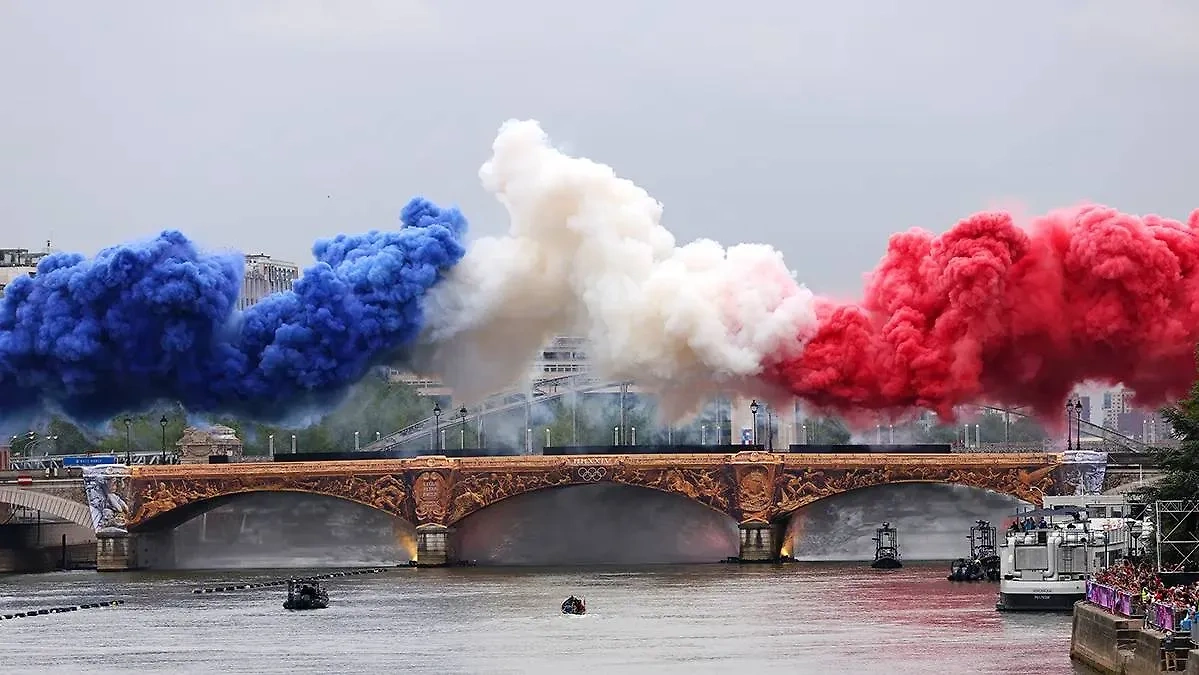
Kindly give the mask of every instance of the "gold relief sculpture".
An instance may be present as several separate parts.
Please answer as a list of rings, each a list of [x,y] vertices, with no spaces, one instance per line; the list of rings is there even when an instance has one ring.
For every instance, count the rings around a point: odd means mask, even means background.
[[[1001,469],[987,466],[975,468],[923,464],[914,466],[888,465],[871,468],[834,469],[813,470],[809,469],[789,470],[779,474],[775,482],[780,495],[774,507],[779,514],[787,513],[829,496],[865,487],[902,482],[937,482],[963,485],[1004,493],[1034,504],[1040,504],[1042,496],[1053,493],[1056,486],[1053,476],[1054,466],[1039,468],[1029,471],[1019,468]]]
[[[767,471],[759,466],[745,471],[741,476],[738,482],[738,505],[744,517],[749,516],[759,516],[771,506],[773,489]]]
[[[547,472],[516,473],[512,472],[488,472],[469,474],[458,478],[454,485],[454,496],[451,503],[449,523],[456,522],[473,512],[509,497],[540,489],[568,484],[572,482],[569,474],[559,469],[555,469]]]
[[[326,495],[364,504],[409,521],[413,520],[408,501],[408,493],[401,479],[391,474],[365,477],[353,476],[296,476],[287,474],[278,476],[233,476],[226,478],[132,480],[131,493],[133,506],[130,526],[143,525],[152,519],[189,504],[228,495],[252,492],[301,492]]]
[[[783,455],[744,453],[735,455],[539,456],[378,460],[272,464],[243,464],[133,467],[128,487],[132,526],[137,526],[189,504],[230,494],[261,491],[294,491],[328,495],[372,506],[413,523],[452,524],[473,512],[512,496],[548,487],[613,481],[679,494],[737,518],[770,519],[834,494],[880,484],[909,481],[958,483],[1004,493],[1035,503],[1064,485],[1059,456],[1050,454],[964,455],[950,457],[922,455]]]
[[[449,491],[447,487],[445,477],[436,471],[424,471],[415,480],[413,486],[413,492],[415,500],[415,507],[414,511],[417,521],[421,523],[431,522],[442,523],[448,511]]]

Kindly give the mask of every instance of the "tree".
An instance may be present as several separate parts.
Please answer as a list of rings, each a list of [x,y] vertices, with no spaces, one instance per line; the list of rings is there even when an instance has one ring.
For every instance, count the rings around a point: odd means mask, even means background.
[[[1194,499],[1199,498],[1199,381],[1192,385],[1189,396],[1176,404],[1161,411],[1161,415],[1173,430],[1173,434],[1179,442],[1176,448],[1156,448],[1152,452],[1163,475],[1156,483],[1146,489],[1145,494],[1148,501]]]

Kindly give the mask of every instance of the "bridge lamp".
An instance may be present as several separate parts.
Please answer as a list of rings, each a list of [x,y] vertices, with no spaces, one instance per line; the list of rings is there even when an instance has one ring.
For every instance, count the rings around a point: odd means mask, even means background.
[[[465,406],[464,406],[459,409],[458,414],[460,421],[460,450],[464,450],[465,440],[465,423],[468,412]]]
[[[434,434],[434,443],[437,444],[437,433],[440,429],[439,419],[442,412],[439,403],[435,403],[433,410],[433,415],[435,419]],[[439,450],[442,448],[434,448]]]
[[[757,436],[758,434],[757,416],[759,409],[759,405],[755,398],[751,401],[750,410],[753,417],[753,434],[752,439],[755,446],[758,442]]]
[[[123,421],[126,429],[126,464],[131,466],[131,427],[132,421],[130,417],[125,417]]]
[[[164,414],[159,420],[162,432],[161,441],[161,463],[166,464],[166,429],[169,422],[166,416]]]
[[[1074,400],[1074,407],[1077,431],[1076,438],[1076,449],[1081,451],[1081,424],[1082,420],[1081,417],[1083,408],[1080,397]]]

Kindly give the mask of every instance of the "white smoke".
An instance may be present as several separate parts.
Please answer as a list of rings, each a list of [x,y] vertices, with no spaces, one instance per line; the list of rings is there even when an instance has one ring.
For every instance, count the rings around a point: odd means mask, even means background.
[[[521,381],[540,348],[556,335],[586,336],[593,367],[604,378],[633,381],[660,394],[662,411],[673,418],[693,411],[717,389],[749,391],[764,362],[795,355],[816,324],[813,296],[787,268],[780,253],[766,245],[744,244],[727,249],[704,239],[677,248],[673,235],[660,224],[663,207],[638,185],[617,176],[610,167],[557,151],[536,121],[508,121],[493,144],[493,157],[479,170],[483,184],[507,208],[511,225],[505,236],[480,239],[428,298],[429,327],[419,360],[430,371],[440,373],[461,399],[474,400]]]

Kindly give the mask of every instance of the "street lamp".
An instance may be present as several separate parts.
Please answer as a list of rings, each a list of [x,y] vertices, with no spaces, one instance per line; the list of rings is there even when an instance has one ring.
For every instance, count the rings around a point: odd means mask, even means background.
[[[460,450],[464,450],[465,432],[465,423],[468,412],[465,406],[464,406],[459,409],[458,414],[460,421]]]
[[[753,429],[752,440],[754,445],[757,446],[757,416],[759,409],[759,405],[756,399],[751,401],[750,410],[753,417]]]
[[[162,438],[161,447],[161,463],[166,465],[166,429],[169,422],[166,416],[164,414],[160,419],[160,424],[162,433],[161,440]]]
[[[1073,409],[1072,402],[1068,401],[1066,404],[1067,426],[1067,450],[1069,451],[1073,450],[1072,440],[1072,434],[1073,420],[1071,419],[1073,415]]]
[[[131,426],[132,422],[131,418],[127,417],[123,421],[126,428],[126,466],[131,465]]]
[[[1076,450],[1081,450],[1081,424],[1082,420],[1081,418],[1083,407],[1080,398],[1076,398],[1074,402],[1074,408],[1077,425],[1076,442]]]
[[[437,432],[440,431],[440,425],[439,421],[442,411],[438,403],[435,403],[433,410],[433,414],[435,419],[435,425],[431,439],[431,446],[435,446],[437,442]],[[438,449],[440,448],[433,447],[433,449]]]
[[[767,450],[773,450],[773,416],[771,407],[768,404],[765,408],[765,412],[767,415]]]

